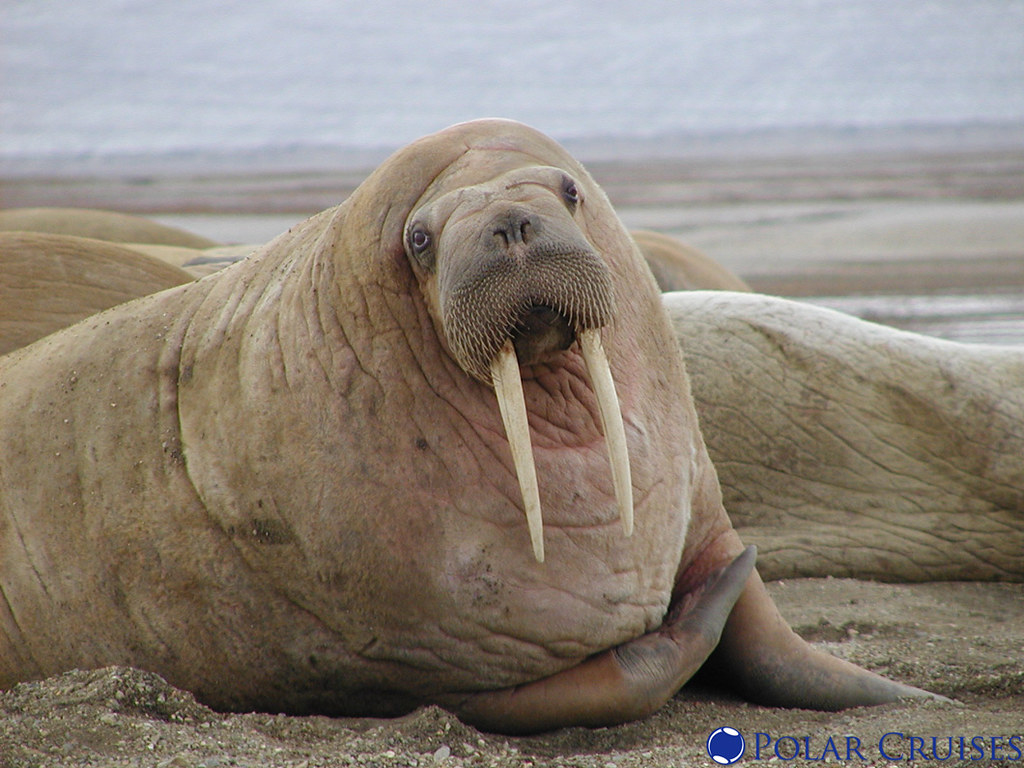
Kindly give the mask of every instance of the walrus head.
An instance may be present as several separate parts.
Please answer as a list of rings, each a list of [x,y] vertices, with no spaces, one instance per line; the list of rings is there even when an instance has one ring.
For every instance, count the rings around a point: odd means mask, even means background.
[[[599,332],[613,317],[615,300],[611,273],[600,252],[585,236],[575,217],[586,204],[580,184],[564,169],[540,165],[514,168],[471,184],[431,185],[406,219],[404,242],[407,256],[424,279],[428,301],[449,352],[468,375],[494,387],[515,464],[535,557],[544,560],[542,521],[536,475],[519,367],[557,361],[557,356],[577,344],[584,359],[598,406],[610,457],[613,484],[625,535],[632,534],[633,510],[630,471],[622,415]]]

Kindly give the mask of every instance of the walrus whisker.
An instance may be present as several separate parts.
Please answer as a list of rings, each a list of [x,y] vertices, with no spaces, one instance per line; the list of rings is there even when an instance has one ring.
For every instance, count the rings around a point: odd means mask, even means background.
[[[634,522],[631,473],[623,420],[609,364],[601,343],[599,329],[592,328],[578,333],[582,353],[597,401],[611,466],[613,485],[624,533],[628,537],[632,535]]]
[[[543,523],[540,505],[538,485],[519,366],[512,340],[507,339],[491,364],[492,379],[507,437],[511,451],[524,504],[524,508],[535,558],[539,562],[544,562]]]

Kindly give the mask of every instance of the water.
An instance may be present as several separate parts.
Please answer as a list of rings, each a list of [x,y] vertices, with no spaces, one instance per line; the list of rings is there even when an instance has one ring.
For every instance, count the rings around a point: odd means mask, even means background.
[[[198,152],[285,151],[311,147],[393,147],[454,122],[484,115],[514,116],[564,140],[609,137],[643,139],[796,127],[857,128],[885,126],[1024,123],[1024,3],[1019,0],[790,0],[713,0],[612,2],[608,0],[443,0],[427,3],[411,0],[175,0],[3,0],[0,22],[0,160]]]

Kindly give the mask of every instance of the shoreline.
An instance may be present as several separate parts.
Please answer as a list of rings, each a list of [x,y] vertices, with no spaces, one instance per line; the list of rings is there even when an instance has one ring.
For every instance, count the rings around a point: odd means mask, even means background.
[[[1024,144],[1024,122],[974,122],[965,123],[822,126],[788,126],[727,130],[694,130],[660,134],[628,136],[605,135],[581,136],[552,136],[585,164],[610,162],[655,163],[665,161],[787,158],[793,156],[869,154],[907,154],[1019,150]],[[282,144],[277,146],[226,148],[170,148],[145,151],[9,154],[0,150],[0,179],[45,178],[103,178],[126,176],[257,175],[366,172],[381,163],[399,145],[360,146],[340,144]]]

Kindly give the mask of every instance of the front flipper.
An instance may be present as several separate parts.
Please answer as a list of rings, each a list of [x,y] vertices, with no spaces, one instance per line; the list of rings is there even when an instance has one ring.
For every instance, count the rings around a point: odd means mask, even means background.
[[[546,678],[512,688],[448,697],[438,702],[451,709],[463,720],[484,730],[514,734],[521,734],[572,726],[607,726],[643,718],[658,709],[682,687],[715,649],[732,608],[752,573],[756,551],[750,546],[730,564],[711,574],[700,588],[672,610],[661,627],[632,641],[592,657],[577,666]]]
[[[709,665],[750,700],[764,705],[833,711],[853,707],[876,705],[911,698],[922,698],[950,702],[945,697],[887,679],[855,665],[817,650],[792,631],[779,612],[758,574],[754,572],[728,620],[720,642]]]

